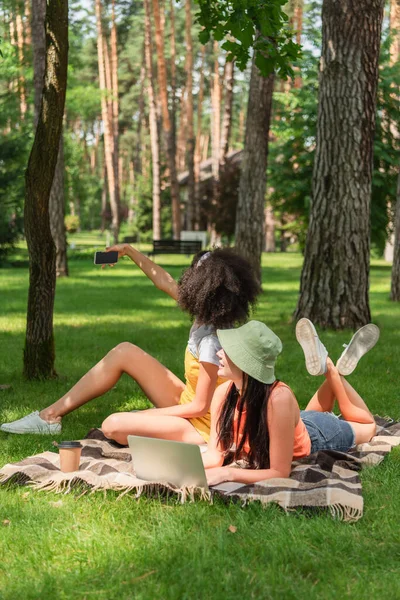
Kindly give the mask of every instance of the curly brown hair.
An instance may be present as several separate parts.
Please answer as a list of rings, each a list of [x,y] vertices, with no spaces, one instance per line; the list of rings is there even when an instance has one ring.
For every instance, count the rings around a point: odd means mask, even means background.
[[[196,254],[190,267],[184,271],[179,281],[178,294],[178,305],[200,323],[212,325],[216,328],[228,328],[245,321],[249,315],[250,307],[255,305],[257,297],[261,290],[254,273],[248,261],[232,249],[223,249],[217,248],[209,252],[207,256],[205,250]]]

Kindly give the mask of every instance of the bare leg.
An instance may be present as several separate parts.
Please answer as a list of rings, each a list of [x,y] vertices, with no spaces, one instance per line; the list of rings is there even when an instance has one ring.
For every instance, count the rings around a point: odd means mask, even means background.
[[[330,383],[327,379],[320,387],[309,402],[305,410],[310,411],[312,410],[322,412],[331,412],[333,409],[335,401],[335,397]]]
[[[102,430],[105,436],[122,444],[127,444],[127,435],[134,435],[158,438],[184,442],[199,445],[205,443],[202,437],[187,419],[173,416],[158,416],[156,411],[142,411],[139,413],[115,413],[106,418],[102,425]]]
[[[355,432],[356,439],[355,440],[356,444],[367,442],[376,434],[376,425],[373,416],[362,398],[356,391],[339,373],[329,357],[327,363],[328,370],[326,374],[326,380],[314,396],[305,410],[316,410],[323,411],[332,410],[334,401],[336,399],[343,418],[351,424]],[[333,401],[329,407],[329,399],[333,397]]]
[[[41,418],[49,422],[54,422],[91,400],[110,390],[124,373],[128,374],[137,382],[151,402],[157,407],[165,407],[177,404],[184,387],[183,382],[157,360],[135,345],[125,342],[114,348],[84,376],[61,398],[53,404],[40,412]]]

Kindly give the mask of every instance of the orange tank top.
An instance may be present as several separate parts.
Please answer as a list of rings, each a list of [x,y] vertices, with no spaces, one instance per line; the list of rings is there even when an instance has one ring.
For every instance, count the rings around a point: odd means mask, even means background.
[[[293,458],[300,458],[308,456],[311,451],[311,441],[307,430],[300,416],[294,431],[294,439]],[[238,447],[242,439],[246,415],[246,408],[242,412],[242,416],[240,424],[240,430],[237,431],[239,412],[236,405],[234,417],[234,438],[236,447]],[[274,390],[285,387],[289,389],[292,394],[294,395],[290,387],[279,380],[271,393],[273,394]],[[250,446],[247,439],[243,447],[243,452],[247,455],[250,451]]]

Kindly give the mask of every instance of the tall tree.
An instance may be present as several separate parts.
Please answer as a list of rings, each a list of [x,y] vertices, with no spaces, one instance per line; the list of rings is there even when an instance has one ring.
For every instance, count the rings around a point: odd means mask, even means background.
[[[157,53],[157,66],[158,84],[162,113],[162,120],[167,142],[167,153],[169,173],[172,209],[173,233],[175,239],[180,239],[181,223],[180,208],[179,187],[177,178],[176,159],[176,145],[174,128],[172,125],[172,120],[169,113],[168,100],[167,75],[164,48],[164,39],[160,8],[159,0],[152,0],[154,20],[155,24],[155,37]]]
[[[64,220],[65,216],[64,171],[63,133],[61,133],[59,152],[50,197],[49,211],[51,231],[56,248],[56,276],[68,276],[67,247],[66,234]],[[32,31],[33,53],[34,79],[34,123],[36,127],[38,121],[41,104],[41,99],[45,69],[46,40],[45,31],[46,0],[32,0],[33,4],[32,9]]]
[[[373,142],[375,125],[376,99],[381,30],[385,0],[365,0],[362,4],[348,0],[324,0],[322,11],[322,53],[320,65],[319,104],[317,132],[317,144],[313,175],[313,193],[299,299],[294,318],[306,317],[323,326],[333,328],[356,328],[370,322],[369,294],[370,212]]]
[[[62,127],[66,91],[68,56],[68,0],[48,0],[46,15],[46,55],[44,84],[40,112],[34,140],[26,172],[25,221],[25,231],[30,259],[29,266],[29,286],[26,335],[24,353],[24,375],[30,379],[47,378],[55,375],[54,360],[55,356],[53,330],[53,313],[56,277],[55,268],[56,252],[50,228],[49,211],[49,200],[57,159]]]
[[[160,167],[160,150],[157,120],[157,111],[154,88],[155,82],[155,77],[153,65],[153,60],[150,11],[150,0],[144,0],[145,14],[145,55],[146,73],[148,85],[147,86],[149,109],[149,123],[151,143],[152,165],[152,200],[153,222],[153,238],[157,240],[161,239],[161,190]]]
[[[261,254],[263,249],[264,227],[264,215],[266,184],[266,173],[268,150],[268,143],[274,83],[274,73],[263,78],[253,58],[248,101],[245,137],[239,188],[239,198],[237,207],[235,236],[237,249],[248,259],[260,282],[261,280]]]
[[[400,301],[400,169],[399,171],[397,189],[397,196],[395,210],[394,229],[393,252],[393,259],[390,300],[395,301]],[[390,50],[391,64],[399,64],[400,58],[400,0],[391,0],[390,11],[390,27],[393,37]],[[400,95],[397,89],[395,94]],[[398,129],[395,134],[399,135]]]
[[[191,0],[185,0],[185,34],[186,56],[186,92],[187,96],[186,107],[186,120],[187,124],[186,149],[187,163],[189,176],[188,177],[188,191],[187,214],[187,229],[192,231],[194,226],[195,188],[194,157],[195,146],[193,116],[193,46],[191,29],[192,27],[191,4]]]
[[[109,60],[106,61],[105,51],[106,41],[103,30],[102,13],[102,7],[101,0],[95,0],[96,21],[97,29],[97,42],[98,58],[99,80],[101,95],[102,118],[104,130],[104,148],[106,169],[110,204],[112,216],[112,230],[114,242],[118,242],[120,222],[120,213],[118,187],[118,178],[116,175],[116,165],[114,159],[114,150],[113,103],[110,99],[110,92],[112,97],[112,93],[111,72]],[[108,87],[106,84],[106,66],[108,70]]]

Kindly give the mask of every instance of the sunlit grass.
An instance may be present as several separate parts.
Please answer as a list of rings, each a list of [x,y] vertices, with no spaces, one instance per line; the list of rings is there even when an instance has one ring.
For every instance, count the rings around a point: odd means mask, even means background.
[[[285,514],[278,508],[202,502],[180,505],[175,500],[119,498],[112,493],[80,497],[33,492],[26,488],[0,488],[0,592],[1,600],[71,598],[131,599],[266,598],[299,599],[400,597],[400,544],[398,540],[400,505],[400,453],[396,449],[383,465],[363,472],[365,511],[363,519],[353,526],[335,521],[327,515]],[[53,402],[111,348],[122,341],[132,341],[151,353],[183,378],[183,358],[190,322],[168,297],[163,296],[126,258],[112,269],[101,270],[93,265],[92,251],[103,243],[97,234],[75,234],[77,251],[69,249],[71,278],[57,281],[54,321],[58,381],[27,383],[21,376],[26,312],[28,278],[27,267],[0,269],[0,384],[11,384],[11,389],[0,392],[0,422],[7,421]],[[400,306],[389,301],[390,269],[383,261],[373,260],[371,274],[371,303],[373,320],[382,328],[378,347],[365,357],[350,379],[375,412],[400,418]],[[302,258],[299,254],[269,254],[263,256],[263,292],[255,316],[271,326],[283,341],[284,349],[277,366],[278,376],[293,387],[303,407],[320,382],[306,373],[302,353],[296,341],[291,316],[296,304]],[[124,376],[112,391],[64,419],[63,434],[56,439],[80,438],[112,412],[146,407],[147,401],[136,384]],[[52,448],[52,437],[10,436],[0,433],[0,465]],[[323,331],[320,335],[335,359],[353,333]],[[189,261],[185,256],[156,257],[177,278]],[[15,254],[21,265],[27,259],[23,246]],[[232,524],[238,528],[234,534],[227,529]]]

